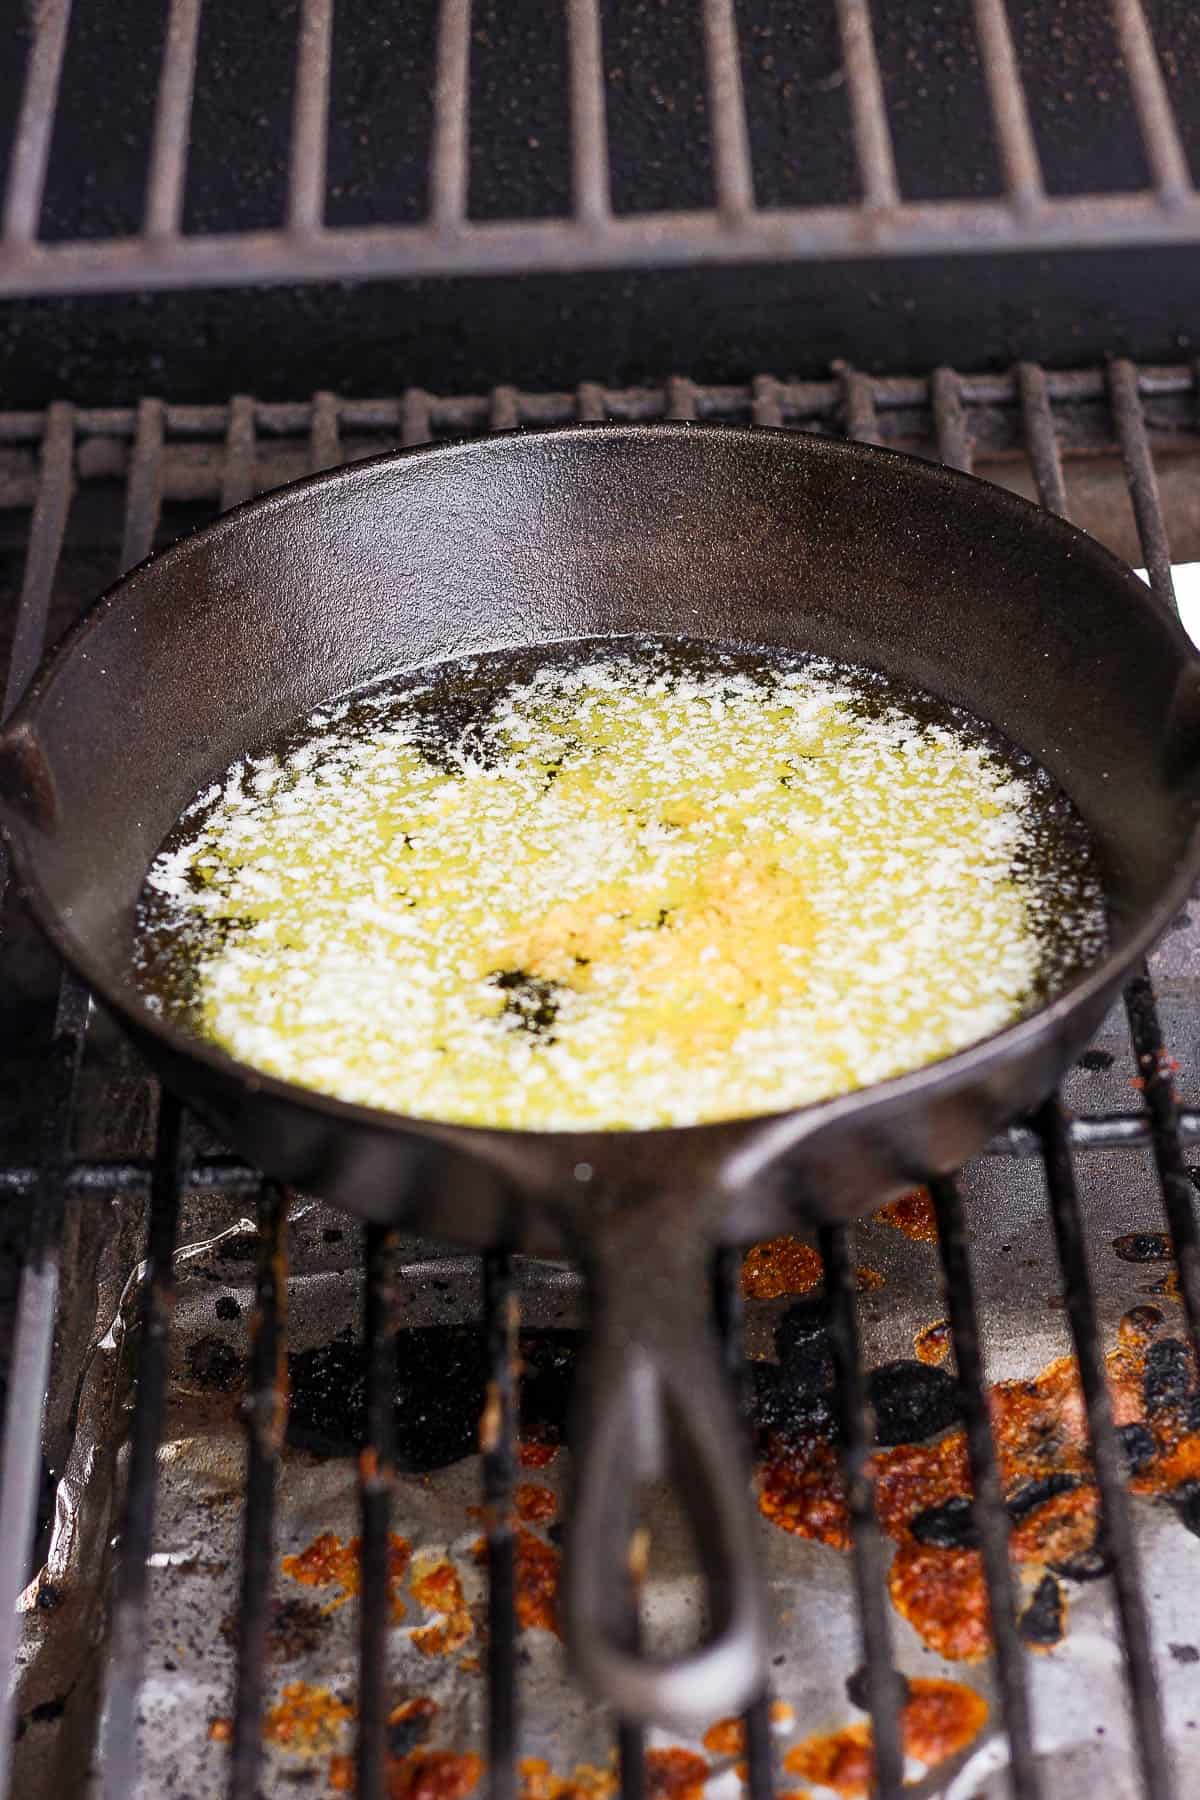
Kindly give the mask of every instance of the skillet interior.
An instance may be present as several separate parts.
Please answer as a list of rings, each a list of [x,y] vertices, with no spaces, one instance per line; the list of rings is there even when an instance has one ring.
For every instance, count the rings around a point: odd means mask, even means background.
[[[151,1027],[128,981],[133,909],[149,860],[187,800],[249,744],[269,738],[325,698],[391,670],[501,646],[634,632],[780,644],[881,667],[990,719],[1054,773],[1097,835],[1120,943],[1162,925],[1191,864],[1198,797],[1196,662],[1181,631],[1132,574],[1089,539],[993,487],[896,454],[796,434],[676,425],[522,433],[397,455],[310,480],[249,505],[137,570],[95,609],[39,683],[8,737],[6,780],[20,867],[40,916],[95,986],[131,1018],[147,1046],[251,1153],[270,1163],[279,1125],[268,1117],[282,1084],[250,1080],[218,1053],[190,1063],[178,1035]],[[962,1158],[999,1117],[1049,1088],[1063,1057],[1095,1027],[1106,996],[1100,981],[984,1047],[849,1101],[891,1140],[919,1094],[953,1097],[958,1110],[874,1157],[864,1137],[854,1166],[836,1173],[826,1158],[809,1200],[816,1210],[844,1212],[877,1202],[885,1164],[893,1183]],[[396,1191],[394,1123],[330,1101],[300,1114],[283,1093],[289,1136],[284,1172],[378,1214]],[[549,1186],[590,1147],[565,1137],[547,1165],[543,1137],[445,1128],[432,1134],[446,1144],[488,1150],[507,1173]],[[682,1169],[742,1150],[745,1128],[708,1127],[644,1137],[685,1140]],[[334,1152],[320,1115],[358,1129],[355,1156]],[[600,1147],[618,1178],[636,1177],[628,1138]],[[463,1235],[490,1235],[496,1201],[476,1228],[460,1186]],[[845,1100],[807,1111],[835,1121],[849,1116]],[[739,1220],[739,1234],[763,1228],[766,1216]]]

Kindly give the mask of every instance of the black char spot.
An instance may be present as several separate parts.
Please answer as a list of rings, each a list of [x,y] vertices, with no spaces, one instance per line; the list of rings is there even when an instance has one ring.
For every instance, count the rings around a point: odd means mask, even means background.
[[[946,1369],[924,1365],[914,1360],[900,1359],[869,1372],[868,1393],[875,1414],[877,1443],[884,1446],[920,1441],[936,1435],[958,1421],[960,1412],[956,1381]]]
[[[1133,1422],[1118,1428],[1116,1435],[1129,1474],[1136,1474],[1149,1465],[1157,1453],[1157,1442],[1147,1426],[1139,1422]]]
[[[1132,1232],[1112,1239],[1112,1248],[1120,1259],[1132,1263],[1142,1263],[1171,1260],[1172,1253],[1169,1241],[1164,1233]]]
[[[979,1547],[980,1535],[972,1515],[970,1498],[963,1495],[956,1495],[939,1505],[924,1510],[911,1518],[909,1528],[917,1541],[929,1547],[949,1549],[973,1549]]]
[[[1174,1493],[1172,1497],[1176,1505],[1181,1523],[1194,1535],[1200,1536],[1200,1481],[1192,1481],[1184,1482]]]
[[[1065,1605],[1063,1592],[1053,1575],[1047,1574],[1040,1581],[1029,1605],[1018,1620],[1018,1630],[1023,1640],[1032,1645],[1048,1646],[1058,1643],[1063,1636]]]
[[[519,969],[500,971],[489,977],[489,981],[504,993],[503,1017],[515,1028],[536,1037],[547,1038],[556,1022],[560,1008],[558,984]]]
[[[868,1712],[870,1708],[868,1673],[865,1665],[859,1665],[846,1679],[845,1690],[850,1703],[861,1711]],[[893,1669],[891,1673],[895,1686],[895,1703],[898,1708],[904,1705],[909,1697],[909,1682],[900,1670]]]
[[[769,1362],[751,1362],[750,1366],[752,1423],[761,1431],[783,1433],[831,1429],[834,1422],[833,1394],[818,1384],[808,1385],[794,1379],[789,1371]]]
[[[1061,1494],[1072,1491],[1080,1485],[1078,1477],[1064,1472],[1053,1474],[1030,1482],[1015,1492],[1006,1502],[1009,1515],[1014,1522],[1022,1519],[1045,1502]]]
[[[1143,1381],[1143,1394],[1147,1411],[1151,1413],[1171,1407],[1182,1406],[1188,1397],[1191,1374],[1186,1346],[1180,1339],[1167,1338],[1151,1345],[1147,1352]]]

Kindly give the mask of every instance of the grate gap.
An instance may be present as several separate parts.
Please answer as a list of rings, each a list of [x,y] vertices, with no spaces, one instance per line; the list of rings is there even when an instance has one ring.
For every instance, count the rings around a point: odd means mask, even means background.
[[[130,1442],[129,1465],[118,1536],[119,1556],[115,1578],[103,1723],[98,1750],[100,1790],[105,1800],[127,1800],[137,1785],[137,1698],[144,1670],[150,1555],[156,1504],[157,1456],[165,1406],[169,1333],[175,1298],[174,1249],[177,1235],[185,1156],[180,1105],[168,1094],[161,1102],[150,1206],[145,1277],[141,1305],[137,1387]]]
[[[1134,1534],[1115,1429],[1068,1136],[1060,1103],[1051,1099],[1037,1115],[1056,1250],[1063,1277],[1067,1315],[1084,1398],[1091,1453],[1101,1500],[1101,1528],[1113,1558],[1113,1582],[1135,1735],[1147,1800],[1169,1800],[1173,1793]]]
[[[967,1245],[967,1228],[957,1182],[942,1177],[929,1183],[937,1217],[938,1240],[964,1420],[973,1491],[972,1514],[979,1536],[988,1595],[996,1679],[1004,1725],[1009,1741],[1009,1774],[1014,1800],[1038,1800],[1042,1789],[1033,1743],[1023,1648],[1017,1630],[1016,1590],[1008,1552],[1009,1527],[991,1429],[973,1279]]]
[[[903,1783],[903,1757],[898,1683],[894,1664],[891,1624],[886,1593],[883,1543],[875,1512],[874,1483],[869,1471],[873,1431],[855,1309],[855,1277],[845,1226],[824,1226],[819,1232],[819,1247],[824,1266],[837,1385],[837,1399],[858,1611],[875,1756],[878,1800],[900,1800]]]
[[[278,1183],[263,1181],[258,1198],[259,1245],[255,1310],[251,1325],[252,1356],[245,1408],[248,1448],[238,1609],[239,1632],[231,1759],[227,1792],[230,1800],[256,1800],[261,1749],[261,1728],[273,1585],[275,1475],[286,1428],[287,1193]]]
[[[486,1254],[483,1264],[483,1291],[488,1383],[480,1434],[487,1547],[489,1641],[487,1661],[488,1743],[491,1800],[512,1800],[516,1793],[517,1698],[516,1693],[516,1575],[513,1519],[517,1429],[517,1389],[519,1302],[511,1258],[503,1251]]]
[[[392,1495],[395,1477],[395,1274],[396,1232],[376,1224],[366,1229],[364,1336],[366,1355],[366,1433],[359,1459],[361,1550],[356,1791],[361,1800],[385,1800],[389,1696],[387,1642],[390,1623],[390,1536]]]

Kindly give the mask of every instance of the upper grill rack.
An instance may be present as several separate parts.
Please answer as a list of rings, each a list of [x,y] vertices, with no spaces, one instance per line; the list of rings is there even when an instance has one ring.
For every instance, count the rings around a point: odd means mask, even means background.
[[[30,1198],[30,1241],[22,1278],[0,1470],[0,1595],[14,1596],[24,1583],[36,1503],[41,1407],[50,1369],[65,1214],[84,1194],[148,1182],[150,1203],[141,1344],[98,1756],[100,1794],[126,1800],[136,1784],[136,1715],[146,1636],[147,1564],[154,1518],[156,1451],[161,1434],[180,1198],[187,1185],[255,1184],[259,1214],[257,1300],[246,1414],[249,1441],[233,1743],[227,1794],[245,1800],[257,1793],[265,1638],[270,1615],[274,1491],[287,1403],[278,1378],[286,1322],[285,1195],[230,1159],[191,1160],[178,1104],[163,1095],[150,1164],[82,1162],[72,1155],[88,1002],[69,975],[61,985],[36,1166],[0,1170],[4,1192]],[[132,412],[87,413],[60,402],[41,414],[0,418],[0,443],[40,446],[6,707],[18,699],[40,655],[75,479],[85,480],[90,442],[124,441],[125,509],[119,563],[126,568],[150,551],[160,528],[172,435],[194,430],[219,446],[214,468],[205,467],[205,495],[229,506],[274,478],[265,427],[299,438],[312,468],[342,460],[344,427],[369,422],[396,436],[421,435],[414,420],[473,429],[559,414],[567,399],[496,390],[488,401],[401,400],[344,404],[327,394],[295,408],[259,409],[244,396],[221,408],[171,409],[150,398]],[[1074,1156],[1092,1149],[1151,1145],[1193,1345],[1200,1322],[1200,1245],[1182,1146],[1200,1136],[1200,1115],[1180,1110],[1148,975],[1132,980],[1125,1005],[1145,1105],[1127,1114],[1069,1120],[1055,1100],[992,1149],[1040,1156],[1100,1494],[1144,1795],[1159,1800],[1181,1793],[1172,1778],[1131,1521],[1105,1381],[1097,1312],[1085,1250]],[[969,469],[982,407],[996,399],[1014,407],[1043,502],[1062,512],[1067,501],[1060,450],[1071,398],[1102,396],[1124,463],[1146,562],[1159,598],[1173,602],[1167,539],[1146,421],[1153,396],[1195,396],[1190,371],[1145,371],[1118,361],[1106,372],[1054,378],[1027,364],[1009,378],[963,378],[941,369],[927,382],[879,382],[845,369],[832,384],[812,384],[830,422],[865,437],[886,437],[898,400],[925,403],[942,458]],[[952,1330],[993,1624],[996,1685],[1016,1800],[1034,1800],[1046,1790],[1035,1752],[1003,1507],[983,1381],[967,1222],[956,1182],[934,1184],[946,1302]],[[394,1237],[377,1227],[367,1236],[364,1335],[368,1350],[367,1443],[360,1464],[363,1576],[359,1618],[357,1793],[368,1800],[385,1795],[387,1545],[394,1449],[389,1335],[396,1327]],[[515,1323],[518,1292],[512,1260],[500,1250],[484,1259],[484,1320],[493,1396],[481,1449],[489,1542],[488,1771],[495,1800],[515,1796],[520,1732],[511,1507],[516,1465]],[[842,1418],[858,1607],[881,1795],[900,1800],[903,1764],[881,1543],[866,1466],[871,1435],[847,1231],[833,1226],[821,1232]],[[582,387],[573,399],[577,417],[638,410],[735,415],[748,406],[766,423],[779,423],[787,392],[763,377],[746,389],[705,390],[680,381],[632,396]],[[739,1257],[724,1252],[717,1268],[717,1310],[732,1369],[740,1368]],[[746,1719],[751,1800],[770,1800],[774,1776],[765,1698]],[[623,1800],[644,1800],[644,1767],[638,1730],[618,1729]],[[10,1792],[14,1695],[6,1684],[0,1703],[0,1798]],[[10,1598],[0,1609],[0,1660],[11,1666],[18,1622]]]
[[[759,204],[734,0],[701,0],[700,18],[711,164],[712,204],[683,210],[614,212],[600,0],[565,0],[570,206],[566,216],[473,219],[469,213],[471,0],[439,0],[430,94],[433,117],[426,150],[426,207],[421,222],[330,226],[326,218],[334,0],[302,0],[297,35],[284,217],[273,228],[196,234],[182,231],[202,0],[170,0],[145,177],[141,231],[135,235],[43,241],[42,211],[71,12],[71,0],[42,0],[37,7],[4,197],[0,235],[0,292],[8,295],[410,275],[446,275],[976,251],[1190,242],[1200,237],[1200,204],[1158,52],[1140,0],[1111,0],[1111,26],[1134,110],[1149,186],[1140,192],[1060,196],[1048,192],[1005,0],[973,0],[974,32],[1003,190],[999,198],[906,199],[899,174],[868,0],[834,0],[857,183],[854,201],[765,208]]]

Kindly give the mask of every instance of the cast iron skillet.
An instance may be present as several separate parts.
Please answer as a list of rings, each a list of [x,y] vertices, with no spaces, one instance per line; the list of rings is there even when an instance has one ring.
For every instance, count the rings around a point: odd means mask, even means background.
[[[1081,533],[994,487],[895,453],[795,434],[677,425],[586,427],[505,435],[380,458],[296,484],[243,507],[135,570],[95,607],[42,673],[0,743],[0,809],[23,890],[44,929],[170,1083],[258,1166],[368,1216],[470,1243],[581,1255],[593,1283],[594,1337],[564,1577],[564,1619],[574,1657],[595,1693],[625,1715],[689,1726],[737,1708],[763,1683],[766,1632],[738,1432],[707,1318],[706,1258],[714,1240],[752,1240],[810,1218],[846,1218],[971,1155],[998,1126],[1043,1099],[1098,1026],[1123,977],[1184,901],[1200,862],[1200,663],[1178,625],[1131,572]],[[1095,831],[1115,930],[1110,954],[1036,1014],[941,1062],[863,1091],[786,1114],[687,1129],[601,1134],[495,1131],[407,1119],[327,1099],[257,1073],[148,1011],[129,975],[133,908],[149,862],[185,804],[235,758],[336,694],[391,671],[492,648],[630,632],[792,646],[878,667],[990,719],[1054,773]],[[692,1654],[661,1662],[642,1657],[627,1638],[627,1557],[635,1481],[669,1471],[691,1518],[707,1579],[707,1637]]]

